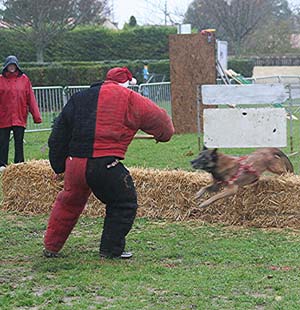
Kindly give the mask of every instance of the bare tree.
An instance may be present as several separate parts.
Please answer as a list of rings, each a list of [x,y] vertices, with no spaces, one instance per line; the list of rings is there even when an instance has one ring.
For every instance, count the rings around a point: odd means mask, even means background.
[[[184,13],[188,5],[187,4],[188,0],[184,0],[178,1],[178,5],[172,4],[171,6],[171,1],[167,0],[147,0],[147,3],[141,4],[140,7],[143,12],[145,12],[145,22],[151,24],[174,25],[182,22],[184,17]]]
[[[108,3],[110,1],[106,0],[80,0],[82,1],[78,1],[77,18],[81,25],[82,24],[102,24],[107,18],[110,14],[111,13],[111,9]]]
[[[283,54],[290,53],[292,50],[291,38],[292,32],[292,20],[289,19],[285,20],[279,20],[271,19],[268,23],[264,24],[251,34],[251,36],[248,36],[243,43],[242,49],[243,51],[243,55],[258,55]],[[274,29],[274,31],[270,31],[270,29]]]
[[[297,1],[295,0],[291,2],[290,6],[293,13],[292,20],[291,18],[292,28],[292,32],[295,32],[293,33],[298,34],[300,29],[300,2],[299,0]]]
[[[195,27],[199,29],[210,28],[216,28],[219,36],[229,41],[234,47],[236,54],[239,54],[242,42],[264,22],[265,23],[272,18],[285,18],[291,15],[291,11],[289,9],[287,0],[216,0],[212,1],[200,0],[194,0],[189,7],[185,17],[185,22],[190,22]]]
[[[101,22],[108,11],[107,0],[59,0],[6,0],[4,3],[4,7],[3,20],[9,24],[11,28],[23,34],[36,48],[36,57],[38,62],[44,62],[44,52],[47,46],[62,33],[73,28],[80,23],[94,22],[95,21]]]

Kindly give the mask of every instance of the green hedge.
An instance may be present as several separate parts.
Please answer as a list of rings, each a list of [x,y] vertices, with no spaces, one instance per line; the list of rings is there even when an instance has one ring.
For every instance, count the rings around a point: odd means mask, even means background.
[[[241,74],[246,77],[252,77],[253,73],[253,69],[255,65],[255,61],[252,59],[242,59],[238,58],[236,59],[229,59],[228,64],[228,68],[233,70],[236,72]]]
[[[0,29],[0,38],[1,46],[0,51],[1,63],[3,63],[5,59],[8,55],[16,55],[20,60],[31,61],[35,61],[36,59],[35,52],[35,48],[33,44],[25,38],[19,33],[12,30]]]
[[[49,46],[48,53],[46,59],[50,59],[53,61],[64,61],[68,60],[83,61],[94,61],[127,59],[131,60],[138,59],[164,59],[168,58],[168,38],[169,34],[176,33],[176,27],[155,27],[136,27],[132,29],[119,31],[114,31],[102,28],[88,27],[76,28],[72,31],[65,33],[60,39]]]
[[[143,70],[143,60],[127,61],[123,61],[117,61],[108,63],[104,62],[69,62],[46,64],[42,66],[36,66],[36,64],[26,63],[20,63],[23,70],[30,78],[34,86],[51,86],[58,85],[62,86],[73,85],[88,85],[98,80],[104,80],[107,72],[111,68],[117,66],[127,66],[137,79],[139,84],[143,82],[142,70]],[[247,77],[251,77],[253,71],[254,63],[252,60],[240,59],[236,60],[232,58],[228,63],[228,68],[232,69],[237,72]],[[165,81],[170,81],[170,73],[169,60],[150,60],[148,65],[150,73],[160,74],[165,76]]]
[[[91,62],[82,64],[70,65],[70,63],[45,65],[39,67],[29,64],[21,63],[21,68],[29,77],[34,86],[51,86],[84,85],[88,85],[98,80],[104,80],[107,72],[111,68],[117,66],[127,66],[137,79],[139,84],[143,82],[142,69],[143,71],[143,61],[128,62],[113,62],[109,64]],[[169,73],[169,63],[168,59],[163,61],[149,61],[149,65],[148,65],[150,73],[163,74],[165,75],[165,80],[169,81],[170,78]]]
[[[135,27],[131,29],[117,31],[106,29],[102,27],[88,26],[90,27],[78,27],[61,35],[58,39],[52,42],[45,51],[44,58],[45,62],[80,61],[99,61],[112,60],[117,61],[121,59],[127,59],[131,60],[140,59],[168,59],[168,35],[176,33],[176,27],[155,26]],[[23,35],[12,30],[0,29],[0,42],[7,44],[1,44],[0,55],[3,60],[7,56],[12,54],[17,56],[20,61],[35,61],[36,59],[34,44],[28,40],[24,39]]]
[[[9,55],[16,55],[19,59],[22,67],[32,80],[33,85],[37,86],[46,85],[79,85],[88,84],[96,80],[103,79],[110,67],[127,65],[141,83],[142,79],[143,60],[149,61],[149,73],[164,74],[166,79],[169,80],[169,62],[168,39],[169,35],[176,33],[176,28],[161,26],[136,27],[118,31],[106,29],[102,27],[89,26],[87,27],[78,27],[71,31],[67,32],[60,36],[58,40],[51,43],[45,52],[45,64],[39,64],[35,63],[35,52],[34,45],[20,34],[12,30],[0,29],[0,42],[8,42],[1,45],[0,54],[3,60]],[[228,65],[229,68],[248,77],[252,75],[254,64],[254,60],[242,59],[230,59]]]
[[[82,66],[78,67],[60,66],[50,66],[46,67],[37,68],[39,67],[27,68],[23,68],[23,70],[29,77],[31,81],[33,86],[56,86],[79,85],[88,85],[104,76],[104,70],[107,68],[96,66]]]

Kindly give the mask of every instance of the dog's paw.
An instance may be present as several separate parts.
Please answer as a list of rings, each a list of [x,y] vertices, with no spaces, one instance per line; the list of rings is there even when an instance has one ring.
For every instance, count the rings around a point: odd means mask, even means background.
[[[204,202],[199,205],[200,208],[204,208],[208,206],[210,204],[208,204]]]
[[[205,192],[205,189],[202,189],[196,193],[194,197],[195,199],[199,199]]]
[[[197,193],[194,197],[194,199],[198,200],[198,199],[202,196]]]

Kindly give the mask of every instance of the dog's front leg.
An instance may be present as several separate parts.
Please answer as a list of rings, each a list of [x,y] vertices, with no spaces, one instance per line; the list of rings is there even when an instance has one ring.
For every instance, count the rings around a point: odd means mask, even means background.
[[[230,185],[225,189],[221,192],[213,196],[199,205],[199,207],[206,207],[217,200],[236,194],[238,190],[238,185],[232,184],[234,185]]]
[[[219,189],[219,185],[216,184],[216,183],[212,183],[214,184],[211,184],[202,188],[196,193],[195,198],[195,199],[199,199],[206,191],[213,192],[218,190]]]

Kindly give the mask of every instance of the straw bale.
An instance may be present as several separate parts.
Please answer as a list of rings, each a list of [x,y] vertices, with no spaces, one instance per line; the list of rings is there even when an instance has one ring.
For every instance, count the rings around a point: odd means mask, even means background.
[[[211,223],[221,223],[227,225],[238,225],[260,227],[283,227],[300,228],[300,201],[299,197],[300,177],[295,175],[288,175],[279,177],[271,176],[262,177],[260,181],[255,184],[240,189],[237,195],[217,201],[209,207],[202,209],[198,207],[198,202],[194,198],[195,193],[203,186],[207,185],[210,181],[210,175],[206,173],[190,172],[175,170],[163,170],[131,168],[131,173],[137,188],[139,208],[137,217],[145,217],[155,219],[166,219],[174,221],[195,220]],[[53,180],[53,173],[47,160],[39,160],[20,164],[10,165],[5,171],[2,178],[3,199],[2,210],[16,211],[25,214],[34,214],[49,213],[57,194],[63,188],[63,182]],[[105,206],[91,194],[84,213],[89,216],[103,216],[105,212]],[[202,198],[207,199],[210,194]]]

